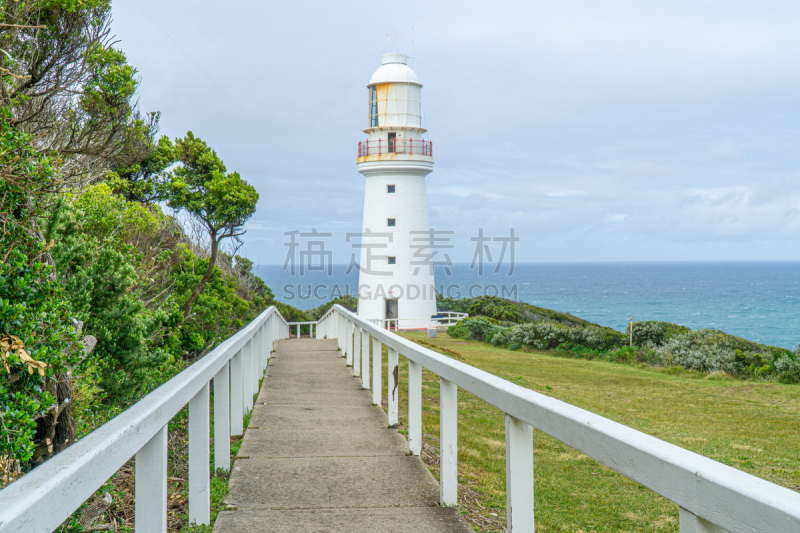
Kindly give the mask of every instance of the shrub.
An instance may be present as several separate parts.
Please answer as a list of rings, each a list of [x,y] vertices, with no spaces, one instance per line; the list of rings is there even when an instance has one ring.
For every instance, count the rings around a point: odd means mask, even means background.
[[[642,321],[633,323],[633,344],[639,346],[650,344],[655,346],[659,346],[674,335],[689,332],[689,328],[676,324],[660,321]],[[626,329],[626,338],[630,333],[630,325]]]
[[[541,322],[520,325],[505,329],[493,336],[491,342],[496,345],[502,345],[519,344],[538,349],[554,349],[564,344],[580,345],[595,350],[607,350],[623,344],[624,338],[622,334],[609,329],[595,326],[573,327],[554,323]]]
[[[70,349],[76,340],[64,294],[57,282],[50,277],[52,269],[37,261],[31,262],[19,251],[13,251],[5,261],[0,262],[0,456],[10,457],[20,465],[32,459],[36,445],[37,421],[44,418],[45,410],[57,400],[48,390],[53,389],[48,382],[58,374],[66,372],[68,366],[81,352]]]
[[[449,327],[447,331],[448,335],[458,338],[491,342],[492,340],[503,328],[497,324],[496,320],[483,317],[469,317]]]
[[[776,360],[774,364],[779,381],[783,383],[800,383],[800,353],[796,352],[793,356],[788,354]]]

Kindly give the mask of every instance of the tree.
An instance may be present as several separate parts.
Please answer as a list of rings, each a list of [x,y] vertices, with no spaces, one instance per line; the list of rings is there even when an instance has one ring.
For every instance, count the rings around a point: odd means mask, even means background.
[[[168,170],[176,161],[175,147],[167,136],[162,136],[157,143],[149,143],[147,150],[150,154],[140,161],[136,161],[132,164],[125,164],[115,165],[107,177],[114,192],[121,194],[129,201],[144,203],[150,203],[160,199],[160,187],[168,177]]]
[[[71,187],[96,180],[106,172],[108,165],[131,164],[147,156],[147,148],[157,129],[158,113],[150,113],[143,116],[137,108],[135,94],[138,84],[135,69],[128,64],[124,54],[113,46],[114,40],[110,32],[111,0],[36,0],[22,1],[0,0],[0,105],[11,110],[13,126],[31,135],[32,146],[41,152],[58,155],[53,160],[60,176],[67,178]]]
[[[201,223],[208,233],[210,244],[210,256],[206,272],[194,289],[184,306],[183,313],[184,321],[189,316],[192,306],[213,274],[219,251],[220,241],[229,238],[237,238],[244,234],[243,225],[253,215],[258,199],[258,194],[253,186],[249,184],[236,172],[228,173],[224,164],[216,153],[190,131],[185,138],[176,140],[175,145],[176,153],[180,166],[171,172],[170,178],[164,189],[168,204],[171,208],[185,212]]]
[[[0,458],[21,465],[35,457],[46,458],[52,451],[74,440],[74,421],[64,401],[70,397],[68,370],[80,354],[65,295],[53,275],[53,269],[42,261],[49,246],[43,243],[35,223],[36,219],[44,215],[41,198],[53,181],[51,161],[31,148],[29,136],[14,129],[8,111],[0,108]]]

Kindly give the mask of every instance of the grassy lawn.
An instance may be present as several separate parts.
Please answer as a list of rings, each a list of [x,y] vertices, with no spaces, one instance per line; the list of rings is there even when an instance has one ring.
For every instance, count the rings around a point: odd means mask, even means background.
[[[702,375],[685,371],[675,372],[595,361],[565,359],[544,353],[511,351],[482,343],[452,339],[444,334],[429,340],[425,333],[404,333],[404,337],[450,350],[467,363],[536,391],[564,401],[773,482],[800,492],[800,386],[726,380],[708,380]],[[674,504],[542,433],[534,430],[535,511],[538,531],[559,532],[678,531],[678,510]],[[462,510],[479,531],[503,531],[505,516],[505,454],[503,413],[465,391],[459,391],[459,489],[472,495],[472,503],[466,501]],[[423,446],[435,456],[438,451],[438,377],[423,370]],[[400,357],[400,430],[407,424],[407,359]],[[433,474],[438,477],[438,467],[428,458]],[[386,386],[384,354],[384,398]]]

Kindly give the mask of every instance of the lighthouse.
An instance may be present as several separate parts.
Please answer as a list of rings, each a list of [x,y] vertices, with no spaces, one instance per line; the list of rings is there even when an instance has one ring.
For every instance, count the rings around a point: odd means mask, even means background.
[[[368,320],[388,319],[381,324],[405,328],[425,328],[437,310],[431,247],[432,240],[428,212],[426,177],[433,169],[432,143],[426,136],[427,129],[422,128],[421,84],[417,75],[408,65],[406,54],[390,53],[382,56],[382,64],[371,77],[368,86],[368,126],[364,131],[368,136],[367,140],[359,142],[357,164],[358,172],[365,176],[364,213],[360,248],[358,315]]]

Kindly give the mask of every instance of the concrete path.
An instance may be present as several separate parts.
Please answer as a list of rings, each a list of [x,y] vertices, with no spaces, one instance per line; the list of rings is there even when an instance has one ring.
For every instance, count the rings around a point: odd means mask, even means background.
[[[225,502],[236,510],[219,513],[213,533],[312,532],[437,532],[466,533],[470,531],[454,508],[437,507],[439,492],[438,484],[419,458],[407,455],[407,440],[394,429],[387,428],[388,420],[381,407],[371,406],[371,394],[361,388],[360,378],[354,378],[337,349],[336,340],[295,339],[280,342],[272,358],[230,479],[230,493]]]

